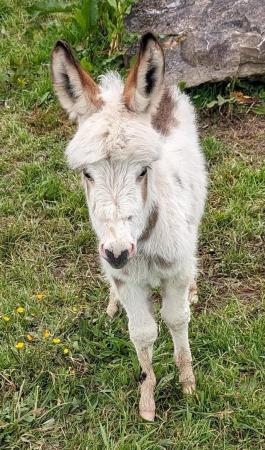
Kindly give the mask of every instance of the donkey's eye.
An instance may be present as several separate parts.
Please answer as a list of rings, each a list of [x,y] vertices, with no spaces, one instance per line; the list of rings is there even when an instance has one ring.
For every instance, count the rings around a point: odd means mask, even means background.
[[[84,171],[83,172],[84,176],[90,181],[94,181],[92,177],[88,172]]]
[[[142,170],[142,171],[139,176],[141,178],[145,176],[147,172],[147,167],[144,167]]]

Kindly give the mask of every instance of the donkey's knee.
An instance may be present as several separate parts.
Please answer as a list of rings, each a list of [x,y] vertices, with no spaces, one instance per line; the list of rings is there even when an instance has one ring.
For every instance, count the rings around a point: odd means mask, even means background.
[[[149,322],[139,324],[133,323],[130,320],[129,325],[129,330],[130,338],[134,344],[137,349],[142,349],[147,348],[152,346],[157,338],[157,326],[153,318],[150,318]]]
[[[190,312],[188,308],[182,312],[178,311],[172,311],[167,308],[164,305],[161,309],[161,316],[164,321],[170,330],[175,331],[177,331],[182,328],[187,326],[190,320]]]

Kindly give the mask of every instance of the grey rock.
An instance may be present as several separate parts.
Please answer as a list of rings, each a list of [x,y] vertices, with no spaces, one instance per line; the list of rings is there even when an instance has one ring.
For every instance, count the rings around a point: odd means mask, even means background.
[[[265,0],[177,0],[173,1],[159,0],[141,0],[133,6],[132,11],[125,21],[127,29],[132,32],[143,33],[147,31],[152,31],[160,37],[165,49],[166,57],[167,72],[171,81],[177,82],[184,80],[188,86],[195,86],[206,82],[265,74]]]

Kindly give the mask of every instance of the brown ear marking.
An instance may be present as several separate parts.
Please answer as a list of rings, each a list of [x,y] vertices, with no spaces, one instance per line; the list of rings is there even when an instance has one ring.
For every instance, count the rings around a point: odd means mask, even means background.
[[[129,110],[132,110],[131,105],[131,100],[133,96],[135,90],[137,78],[137,74],[139,65],[139,57],[135,65],[129,72],[125,82],[124,92],[123,97],[124,95],[124,102],[126,106]]]
[[[83,70],[80,64],[76,59],[70,46],[66,41],[62,40],[58,40],[56,43],[52,52],[52,62],[56,55],[59,51],[63,51],[66,59],[70,65],[74,66],[79,75],[82,85],[86,91],[92,104],[98,108],[101,106],[102,102],[98,97],[99,89],[97,85],[88,73]],[[65,90],[69,96],[73,101],[77,100],[78,98],[73,87],[69,76],[66,71],[60,73],[63,85]],[[57,82],[52,63],[52,78],[55,84]]]
[[[143,58],[146,52],[148,45],[151,41],[157,49],[161,50],[161,53],[164,54],[161,46],[154,34],[150,32],[147,32],[141,37],[139,45],[139,49],[137,54],[137,58],[135,66],[129,71],[127,78],[125,82],[124,95],[124,99],[126,107],[131,111],[131,100],[133,96],[136,87],[137,81],[137,76],[140,65]],[[153,63],[151,57],[147,62],[147,70],[145,74],[145,87],[144,89],[146,98],[150,95],[155,86],[156,82],[156,74],[158,67]],[[163,76],[165,71],[165,64],[163,60]]]

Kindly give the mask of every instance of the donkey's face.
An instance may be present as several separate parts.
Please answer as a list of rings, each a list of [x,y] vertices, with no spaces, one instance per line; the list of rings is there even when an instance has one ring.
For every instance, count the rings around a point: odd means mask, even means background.
[[[52,58],[52,72],[55,89],[63,107],[69,112],[70,116],[78,121],[79,127],[74,137],[67,147],[66,154],[70,166],[81,171],[92,223],[99,239],[99,252],[114,268],[121,268],[136,253],[137,241],[144,229],[146,218],[145,210],[151,210],[148,194],[152,189],[152,167],[159,156],[160,137],[151,124],[151,115],[159,103],[163,91],[164,59],[162,51],[155,38],[150,33],[142,38],[137,63],[130,73],[124,86],[118,75],[110,73],[102,78],[98,86],[75,60],[69,46],[61,40],[56,44]]]

